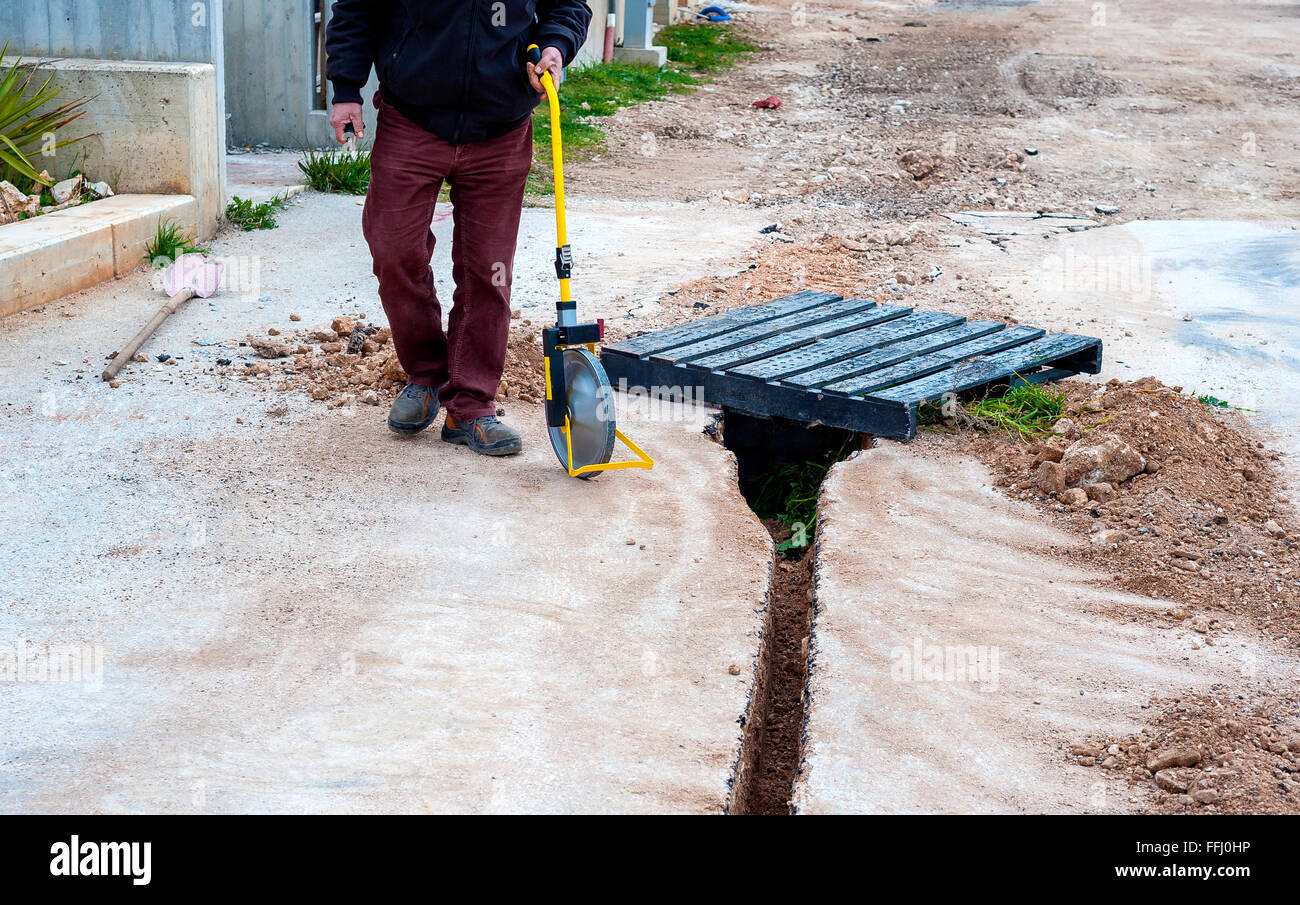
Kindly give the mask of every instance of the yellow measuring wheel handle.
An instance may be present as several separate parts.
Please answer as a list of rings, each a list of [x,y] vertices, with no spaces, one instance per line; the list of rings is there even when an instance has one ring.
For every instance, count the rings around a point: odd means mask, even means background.
[[[558,248],[566,250],[568,245],[564,185],[561,118],[557,88],[549,71],[541,71],[538,77],[547,97],[551,127],[551,138],[557,241]],[[614,434],[638,459],[628,461],[590,464],[575,468],[573,462],[572,439],[570,418],[566,413],[561,430],[565,437],[567,473],[573,477],[595,472],[636,468],[649,469],[654,467],[654,460],[620,430],[615,426]],[[571,302],[569,277],[559,276],[561,303]],[[554,399],[550,367],[545,367],[546,400]],[[540,49],[535,43],[527,47],[528,59],[535,64],[540,63]],[[596,352],[596,343],[583,343],[593,356]],[[562,350],[566,346],[556,346]]]
[[[546,92],[551,126],[551,149],[552,155],[557,241],[557,246],[562,247],[568,245],[566,219],[562,148],[562,131],[558,92],[549,71],[542,71],[539,76],[539,80]],[[561,301],[568,303],[571,299],[569,278],[559,279]],[[540,55],[540,50],[535,43],[527,47],[530,54],[535,51]]]

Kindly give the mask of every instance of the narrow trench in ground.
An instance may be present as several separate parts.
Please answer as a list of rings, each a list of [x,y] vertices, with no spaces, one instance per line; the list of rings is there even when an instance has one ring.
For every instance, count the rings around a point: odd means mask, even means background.
[[[729,814],[789,815],[795,782],[801,762],[811,624],[815,592],[815,508],[827,468],[861,445],[860,435],[848,431],[776,418],[759,418],[727,410],[719,424],[722,443],[736,455],[740,490],[772,536],[774,550],[757,680],[743,728],[743,740],[735,774]]]

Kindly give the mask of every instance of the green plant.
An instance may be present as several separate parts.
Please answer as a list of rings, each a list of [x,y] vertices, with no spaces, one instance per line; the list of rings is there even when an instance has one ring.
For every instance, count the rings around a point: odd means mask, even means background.
[[[1200,395],[1196,398],[1206,406],[1213,407],[1228,408],[1229,404],[1225,401],[1211,395]]]
[[[1025,439],[1032,439],[1049,434],[1053,425],[1064,415],[1066,401],[1064,393],[1035,384],[1020,384],[1000,396],[968,402],[964,407],[965,415],[978,427],[988,430],[998,430],[1017,435]]]
[[[298,164],[309,186],[317,191],[359,195],[365,194],[368,190],[371,174],[370,152],[366,150],[351,151],[341,149],[308,149],[303,152],[303,158]]]
[[[842,444],[810,460],[784,463],[770,469],[755,480],[746,495],[752,509],[761,519],[774,519],[792,528],[802,527],[807,539],[815,532],[821,484],[832,465],[845,459],[861,445],[857,435],[848,435]],[[796,537],[777,546],[779,553],[797,546]]]
[[[73,100],[40,112],[57,98],[62,89],[51,86],[53,72],[32,90],[37,78],[37,67],[32,64],[23,64],[21,58],[17,58],[0,77],[0,178],[14,182],[21,177],[29,188],[43,182],[31,159],[38,146],[84,114],[85,99]],[[54,142],[49,148],[61,147],[83,140],[85,135]],[[0,64],[7,54],[8,42],[0,50]]]
[[[669,60],[702,72],[712,72],[735,65],[740,57],[758,50],[757,46],[745,40],[734,27],[702,24],[680,24],[665,27],[656,34],[655,42],[667,49]]]
[[[276,195],[267,201],[256,205],[249,200],[233,196],[227,207],[226,214],[227,220],[246,231],[277,228],[275,215],[285,209],[287,202],[282,196]]]
[[[207,250],[196,246],[192,235],[170,220],[166,221],[159,220],[155,233],[146,244],[145,259],[151,262],[157,267],[165,266],[184,254],[193,253],[207,253]]]

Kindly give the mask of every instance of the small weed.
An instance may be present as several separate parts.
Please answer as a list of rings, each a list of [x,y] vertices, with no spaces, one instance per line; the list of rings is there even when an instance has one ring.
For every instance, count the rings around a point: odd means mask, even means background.
[[[1066,400],[1064,393],[1034,384],[1023,384],[1009,390],[1001,396],[969,402],[964,407],[965,415],[978,427],[991,431],[996,430],[1016,435],[1026,440],[1049,435],[1052,425],[1064,415]]]
[[[207,253],[207,250],[196,246],[192,235],[180,227],[173,221],[160,221],[157,226],[155,234],[146,244],[145,259],[153,262],[156,267],[166,266],[182,255],[192,253]]]
[[[282,196],[277,195],[265,202],[256,205],[251,201],[234,196],[227,207],[226,216],[231,223],[247,231],[276,228],[275,215],[285,209],[287,202]]]
[[[1228,402],[1211,395],[1197,395],[1197,400],[1208,407],[1216,408],[1229,409],[1245,412],[1256,412],[1257,410],[1232,405]]]
[[[368,190],[371,174],[370,151],[358,149],[355,154],[342,148],[338,149],[308,149],[303,152],[303,158],[297,163],[309,186],[317,191],[358,195],[364,195]]]

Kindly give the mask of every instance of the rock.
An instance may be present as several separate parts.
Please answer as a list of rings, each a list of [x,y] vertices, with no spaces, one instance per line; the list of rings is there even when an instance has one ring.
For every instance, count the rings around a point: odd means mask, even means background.
[[[295,313],[291,313],[289,316],[290,321],[295,322],[299,322],[302,320],[301,316]]]
[[[1118,529],[1104,529],[1091,536],[1091,543],[1100,546],[1106,546],[1120,542],[1129,537],[1125,531]]]
[[[1197,749],[1186,746],[1176,746],[1161,750],[1148,759],[1146,766],[1148,770],[1154,773],[1173,767],[1188,767],[1196,765],[1200,759],[1200,753]]]
[[[1202,788],[1191,792],[1192,799],[1197,803],[1204,805],[1212,804],[1218,801],[1220,795],[1217,790],[1210,788]]]
[[[1087,504],[1089,500],[1087,493],[1083,490],[1077,487],[1068,489],[1059,495],[1060,499],[1064,504],[1073,508],[1081,508]]]
[[[1161,467],[1159,462],[1155,460],[1147,460],[1143,471],[1147,474],[1153,475],[1157,473]]]
[[[1043,462],[1060,462],[1067,445],[1059,438],[1053,438],[1042,445],[1030,466],[1035,469]]]
[[[356,321],[352,318],[344,316],[334,317],[331,327],[337,336],[341,337],[350,335],[356,330]]]
[[[1064,491],[1066,486],[1064,470],[1060,462],[1044,461],[1039,466],[1035,476],[1035,482],[1040,491],[1045,494],[1056,493],[1060,494]]]
[[[1080,756],[1076,759],[1079,766],[1091,767],[1095,765],[1096,761],[1095,756]]]
[[[85,176],[79,175],[59,182],[50,188],[50,192],[55,204],[62,204],[79,197],[83,194],[85,187]]]
[[[1072,419],[1066,418],[1061,418],[1052,426],[1052,433],[1059,435],[1067,435],[1076,429],[1075,423]]]
[[[32,216],[40,212],[40,197],[39,193],[29,196],[20,191],[8,181],[0,181],[0,223],[5,223],[17,220],[20,214]]]
[[[361,394],[360,401],[364,404],[375,406],[379,405],[379,395],[373,390],[367,390]]]
[[[1067,448],[1060,463],[1067,486],[1107,483],[1117,485],[1146,469],[1146,461],[1138,452],[1118,437],[1107,434],[1090,434],[1081,438]]]
[[[1260,473],[1258,469],[1252,466],[1247,466],[1242,469],[1242,475],[1246,481],[1258,481],[1260,478]]]
[[[1109,483],[1101,482],[1084,485],[1083,489],[1088,499],[1100,502],[1104,502],[1112,498],[1115,492],[1115,488]]]
[[[920,180],[934,173],[938,168],[938,162],[936,158],[922,151],[914,149],[904,152],[899,159],[900,165],[915,179]]]
[[[738,676],[742,673],[740,667],[736,664],[731,664],[728,669],[729,674],[733,676]]]
[[[1097,213],[1105,215],[1111,215],[1118,214],[1120,210],[1119,206],[1104,204],[1097,204],[1094,209]]]
[[[1202,634],[1208,633],[1210,629],[1210,621],[1203,615],[1198,615],[1191,620],[1190,627],[1195,631]],[[1185,560],[1176,560],[1176,564],[1186,562]]]
[[[381,368],[381,375],[386,379],[392,380],[399,383],[405,383],[407,379],[407,375],[395,354],[390,353],[390,357],[383,364]]]
[[[249,347],[257,354],[263,358],[279,358],[289,356],[292,352],[292,348],[285,340],[273,338],[257,337],[249,337],[248,342]]]
[[[635,546],[637,541],[633,538],[628,538],[625,542],[626,545],[631,546]]]
[[[1154,779],[1158,787],[1166,791],[1173,793],[1183,793],[1187,792],[1187,785],[1170,772],[1166,771],[1160,771],[1155,773]]]
[[[1277,539],[1284,539],[1287,535],[1286,530],[1280,526],[1275,520],[1269,520],[1263,524],[1263,530],[1271,536]]]
[[[273,336],[279,336],[281,332],[278,328],[272,327],[268,329],[268,335]]]
[[[1171,562],[1174,567],[1187,572],[1194,572],[1199,570],[1199,565],[1193,561],[1181,558],[1174,558]]]

